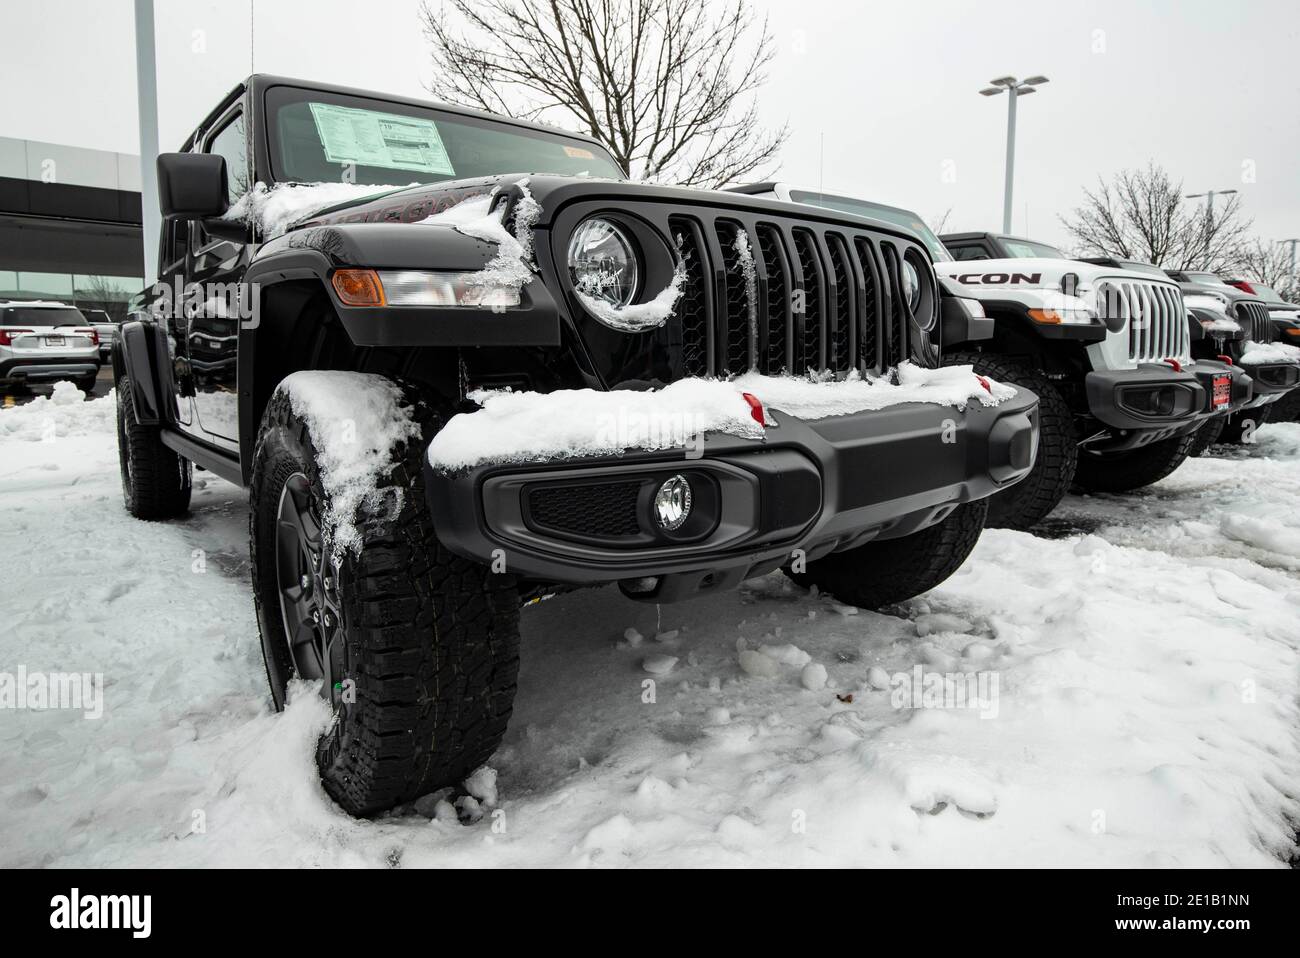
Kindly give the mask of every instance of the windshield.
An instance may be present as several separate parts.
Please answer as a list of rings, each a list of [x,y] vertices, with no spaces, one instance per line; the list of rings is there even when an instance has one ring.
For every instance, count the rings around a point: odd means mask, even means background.
[[[1052,246],[1021,239],[1001,237],[1000,242],[1009,257],[1014,258],[1045,258],[1062,259],[1067,258],[1062,251]]]
[[[904,227],[917,233],[930,251],[932,258],[937,261],[951,261],[952,257],[937,237],[915,213],[862,200],[806,191],[790,191],[791,201],[812,205],[884,221]]]
[[[1229,286],[1217,275],[1210,272],[1184,272],[1183,274],[1187,282],[1204,285],[1210,285],[1224,287]]]
[[[607,152],[591,142],[555,132],[534,130],[488,119],[463,116],[433,108],[281,86],[267,91],[268,136],[273,179],[278,182],[350,182],[365,185],[424,183],[516,173],[544,173],[624,179],[623,173]]]
[[[0,308],[0,325],[32,327],[77,326],[85,327],[87,323],[82,313],[74,307],[33,307],[11,306]]]

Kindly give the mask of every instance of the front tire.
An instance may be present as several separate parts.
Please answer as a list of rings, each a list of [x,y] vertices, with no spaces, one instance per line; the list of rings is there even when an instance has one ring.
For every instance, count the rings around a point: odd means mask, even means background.
[[[1199,457],[1213,445],[1219,442],[1226,426],[1228,417],[1224,415],[1219,415],[1208,420],[1195,432],[1193,441],[1187,457]]]
[[[116,415],[120,470],[124,503],[129,513],[136,518],[149,520],[170,518],[182,515],[188,510],[192,488],[192,464],[162,443],[160,426],[143,425],[137,419],[130,380],[124,376],[116,385]]]
[[[1219,442],[1233,446],[1254,443],[1254,433],[1257,428],[1270,420],[1274,405],[1270,404],[1229,416]]]
[[[1131,491],[1154,483],[1168,476],[1186,460],[1199,434],[1194,432],[1184,436],[1175,436],[1128,451],[1104,454],[1085,451],[1080,457],[1075,482],[1085,490],[1092,492],[1119,493]]]
[[[1011,487],[994,495],[989,502],[988,526],[1028,530],[1052,512],[1069,490],[1077,465],[1077,441],[1072,412],[1060,392],[1041,370],[1022,359],[986,353],[955,353],[945,359],[945,365],[972,365],[975,372],[1009,384],[1033,391],[1039,398],[1040,432],[1037,456],[1030,472]]]
[[[1287,422],[1300,421],[1300,387],[1292,390],[1270,407],[1270,421],[1277,422]]]
[[[989,499],[984,499],[960,505],[941,522],[906,537],[870,542],[856,548],[827,556],[808,564],[805,572],[786,571],[789,578],[805,587],[815,586],[846,603],[863,608],[874,609],[904,601],[934,588],[953,574],[967,558],[980,537],[989,509]]]
[[[426,406],[407,394],[424,436],[395,451],[392,468],[378,482],[392,509],[381,515],[362,508],[354,520],[362,545],[335,560],[325,517],[331,504],[322,482],[315,435],[282,390],[272,398],[263,419],[252,469],[250,532],[255,597],[268,680],[275,708],[283,709],[290,678],[318,680],[335,717],[317,745],[317,763],[324,789],[346,812],[363,817],[446,786],[459,784],[490,757],[504,734],[511,713],[518,666],[518,597],[513,578],[449,553],[436,538],[423,487],[422,454],[436,427]]]

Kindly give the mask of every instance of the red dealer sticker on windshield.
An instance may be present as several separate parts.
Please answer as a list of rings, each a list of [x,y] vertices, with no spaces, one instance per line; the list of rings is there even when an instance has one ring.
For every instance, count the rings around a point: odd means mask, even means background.
[[[1212,402],[1214,409],[1231,402],[1231,387],[1232,383],[1231,376],[1225,375],[1215,376],[1213,380],[1213,389]]]

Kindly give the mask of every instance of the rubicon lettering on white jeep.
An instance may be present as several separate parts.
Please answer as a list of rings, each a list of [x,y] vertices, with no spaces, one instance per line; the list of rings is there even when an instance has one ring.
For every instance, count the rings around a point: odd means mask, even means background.
[[[130,929],[134,938],[149,938],[151,933],[151,895],[81,895],[78,888],[73,887],[69,895],[54,896],[51,900],[50,927],[62,930],[89,929]]]

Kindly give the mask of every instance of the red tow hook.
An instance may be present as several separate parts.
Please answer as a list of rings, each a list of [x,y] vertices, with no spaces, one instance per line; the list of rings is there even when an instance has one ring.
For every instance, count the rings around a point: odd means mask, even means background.
[[[761,426],[766,427],[766,420],[764,408],[761,401],[754,395],[747,392],[743,392],[742,397],[750,407],[751,413],[751,417]]]
[[[979,374],[975,374],[976,378],[987,392],[991,394],[992,392],[990,381],[984,376]]]
[[[1178,360],[1167,358],[1162,361],[1171,366],[1175,372],[1183,372],[1181,364]]]
[[[1226,355],[1221,354],[1217,356],[1217,359],[1230,366],[1233,365],[1233,361],[1231,357]]]

